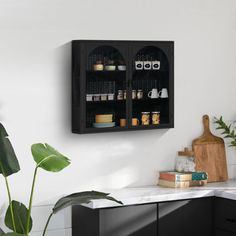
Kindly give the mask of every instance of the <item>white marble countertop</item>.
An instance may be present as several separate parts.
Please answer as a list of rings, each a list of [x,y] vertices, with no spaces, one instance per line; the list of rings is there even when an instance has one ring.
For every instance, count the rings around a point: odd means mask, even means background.
[[[111,193],[111,196],[123,202],[124,206],[140,204],[143,204],[168,201],[199,198],[215,196],[229,199],[236,200],[236,180],[230,180],[226,182],[209,183],[205,186],[201,187],[194,187],[181,189],[179,188],[166,188],[158,186],[150,186],[131,188],[126,188],[114,190],[104,190],[104,192]],[[84,206],[94,209],[121,206],[113,201],[103,200],[94,200],[88,204],[84,204]]]

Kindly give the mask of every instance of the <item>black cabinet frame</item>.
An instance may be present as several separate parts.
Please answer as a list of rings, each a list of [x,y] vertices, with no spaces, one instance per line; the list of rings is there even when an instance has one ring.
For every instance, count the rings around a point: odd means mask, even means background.
[[[74,40],[72,43],[72,132],[81,134],[86,133],[113,132],[119,131],[140,130],[170,128],[174,127],[174,41],[127,41],[95,40]],[[90,52],[99,47],[106,46],[108,45],[116,48],[123,56],[126,62],[126,71],[119,73],[124,73],[127,93],[127,97],[124,104],[125,108],[126,120],[127,122],[125,127],[118,126],[109,128],[95,128],[86,126],[86,110],[88,105],[86,102],[86,73],[88,73],[88,61],[87,59]],[[168,89],[169,96],[168,99],[165,113],[166,121],[162,122],[158,125],[146,125],[132,126],[132,122],[134,102],[132,99],[132,84],[134,76],[134,59],[137,52],[141,49],[148,46],[152,46],[161,49],[165,54],[169,63],[168,72]],[[152,100],[143,101],[143,106],[148,105]],[[155,73],[162,73],[161,71]]]

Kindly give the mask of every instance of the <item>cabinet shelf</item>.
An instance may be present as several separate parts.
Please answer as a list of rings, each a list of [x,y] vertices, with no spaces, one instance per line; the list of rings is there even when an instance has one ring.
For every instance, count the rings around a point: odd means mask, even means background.
[[[136,103],[149,102],[167,102],[168,100],[168,98],[157,98],[153,99],[149,98],[144,98],[142,99],[132,99],[132,103]],[[122,99],[124,100],[113,100],[97,101],[86,101],[86,104],[89,105],[105,104],[114,103],[122,103],[126,102],[126,99]]]
[[[133,41],[110,41],[88,40],[74,40],[72,43],[72,132],[77,133],[94,133],[139,130],[172,128],[174,125],[174,73],[173,75],[174,61],[173,55],[174,49],[174,42],[168,41]],[[160,123],[157,125],[146,125],[132,126],[131,123],[132,118],[137,118],[140,122],[146,111],[150,113],[150,124],[156,111],[160,112]],[[93,128],[93,124],[99,115],[106,115],[112,118],[107,120],[116,122],[117,126],[108,128]],[[94,71],[92,66],[99,61],[103,64],[110,63],[117,65],[126,65],[126,70],[122,71],[117,68],[113,71],[104,70],[100,71]],[[151,58],[148,60],[153,61],[152,66],[159,65],[160,70],[135,70],[137,64],[141,58]],[[86,94],[115,94],[115,100],[95,101],[86,101]],[[149,91],[160,92],[163,88],[168,95],[168,98],[160,98],[152,99],[148,97]],[[133,90],[142,90],[143,94],[143,99],[132,99]],[[126,91],[126,99],[121,100],[117,100],[117,96],[121,92],[118,90]],[[124,127],[119,126],[123,119],[126,119],[128,125]]]
[[[85,133],[101,133],[115,131],[113,132],[128,131],[134,131],[143,130],[160,129],[165,129],[172,128],[174,127],[170,127],[169,123],[162,123],[164,124],[154,125],[142,125],[126,127],[122,127],[118,126],[107,128],[96,128],[90,127],[92,128],[86,128],[84,132]]]

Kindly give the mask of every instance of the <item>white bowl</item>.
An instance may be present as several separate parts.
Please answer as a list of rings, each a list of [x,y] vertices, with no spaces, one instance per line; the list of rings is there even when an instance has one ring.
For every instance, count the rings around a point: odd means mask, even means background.
[[[118,65],[118,70],[121,71],[125,71],[126,69],[126,65]]]
[[[113,71],[117,68],[116,67],[115,65],[106,65],[105,68],[105,70],[109,71]]]

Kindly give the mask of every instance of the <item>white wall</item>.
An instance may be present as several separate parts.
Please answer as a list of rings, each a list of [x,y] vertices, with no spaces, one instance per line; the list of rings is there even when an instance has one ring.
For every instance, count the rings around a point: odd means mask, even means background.
[[[173,169],[177,151],[191,144],[192,139],[198,137],[202,132],[201,118],[203,114],[208,113],[210,117],[222,115],[228,120],[235,119],[236,57],[236,2],[232,0],[122,0],[117,1],[105,0],[0,0],[0,120],[7,128],[21,165],[22,172],[10,178],[14,198],[27,202],[34,165],[30,152],[30,144],[37,142],[48,142],[72,159],[72,165],[61,173],[55,174],[40,171],[36,186],[35,205],[47,203],[64,194],[86,189],[120,188],[128,186],[148,185],[157,183],[157,170]],[[71,39],[175,40],[175,129],[118,133],[83,135],[72,134],[70,130],[70,121]],[[236,177],[236,151],[227,148],[230,177]],[[0,202],[7,202],[1,193]],[[1,192],[4,187],[1,181]],[[58,231],[57,235],[64,235]]]

